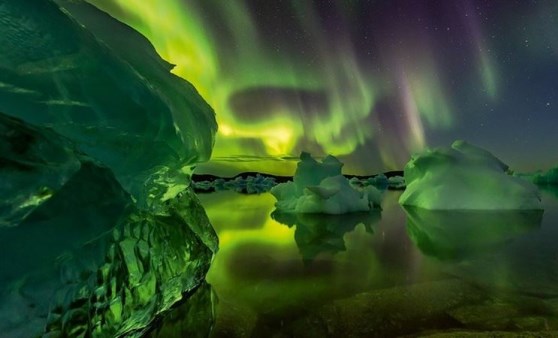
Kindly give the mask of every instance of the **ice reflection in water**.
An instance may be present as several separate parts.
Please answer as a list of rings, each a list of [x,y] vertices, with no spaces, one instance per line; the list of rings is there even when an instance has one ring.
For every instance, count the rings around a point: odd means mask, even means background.
[[[470,257],[481,256],[497,251],[510,243],[514,238],[518,238],[528,232],[536,229],[540,226],[543,214],[542,210],[526,211],[522,210],[514,211],[454,211],[428,210],[406,206],[403,208],[407,216],[407,228],[410,238],[425,255],[433,256],[442,260],[462,260]]]
[[[554,299],[558,283],[558,201],[552,194],[544,193],[545,212],[469,213],[435,213],[401,208],[397,202],[400,192],[388,192],[381,213],[362,217],[272,215],[274,198],[268,194],[253,196],[225,192],[199,196],[221,239],[221,246],[207,278],[218,298],[214,336],[270,335],[278,332],[294,336],[307,336],[308,332],[315,332],[319,336],[352,335],[359,336],[388,336],[415,333],[428,330],[487,331],[541,331],[558,329],[558,300]]]
[[[504,291],[548,298],[558,296],[558,211],[556,198],[545,192],[543,196],[545,205],[544,215],[540,227],[534,229],[514,238],[498,249],[492,252],[449,267],[454,274],[462,278],[466,278],[493,292],[500,292]],[[536,227],[536,215],[532,213],[531,217],[532,226]],[[522,221],[529,222],[524,217]]]
[[[290,227],[295,227],[295,231],[294,238],[303,259],[310,261],[323,252],[328,252],[334,254],[341,251],[345,251],[346,247],[343,238],[345,234],[354,230],[357,225],[362,224],[366,232],[372,234],[374,233],[372,226],[380,220],[382,213],[378,210],[372,210],[369,212],[356,212],[345,215],[303,214],[285,213],[275,210],[270,216],[277,221]]]
[[[214,323],[214,306],[216,302],[214,293],[210,285],[206,283],[203,283],[188,294],[184,300],[173,306],[161,319],[157,321],[145,335],[144,338],[181,338],[185,337],[192,338],[201,338],[208,337]]]

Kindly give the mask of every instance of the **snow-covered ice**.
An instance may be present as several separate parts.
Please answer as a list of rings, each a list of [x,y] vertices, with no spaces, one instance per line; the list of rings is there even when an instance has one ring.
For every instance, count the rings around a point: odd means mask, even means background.
[[[359,189],[352,186],[347,178],[342,175],[341,170],[343,164],[336,158],[328,155],[321,163],[316,161],[310,154],[303,152],[300,157],[301,161],[299,162],[292,182],[282,183],[271,189],[271,193],[276,197],[277,201],[275,205],[277,209],[283,212],[310,213],[340,214],[361,211],[367,211],[375,207],[380,207],[382,194],[379,190],[372,186]]]

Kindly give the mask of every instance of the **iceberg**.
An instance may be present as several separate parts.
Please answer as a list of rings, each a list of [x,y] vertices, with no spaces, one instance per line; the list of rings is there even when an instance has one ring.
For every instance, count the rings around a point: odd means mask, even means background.
[[[387,189],[392,190],[405,190],[405,181],[403,177],[398,175],[388,177],[383,173],[377,175],[368,177],[358,177],[354,176],[349,180],[352,186],[357,187],[362,187],[373,186],[379,190],[383,191]]]
[[[207,246],[195,225],[200,225],[182,217],[174,207],[169,207],[167,215],[150,213],[136,208],[129,194],[124,191],[109,169],[93,162],[83,161],[80,168],[64,185],[16,226],[0,228],[0,332],[8,336],[29,337],[44,335],[65,336],[141,336],[152,321],[182,298],[183,293],[193,289],[204,280],[216,246]],[[193,197],[183,192],[174,200],[181,205],[186,205]],[[211,233],[212,229],[205,228],[204,233]]]
[[[369,178],[365,181],[365,185],[372,185],[380,189],[384,190],[388,188],[389,186],[389,178],[383,173],[370,178]]]
[[[405,181],[404,177],[400,176],[393,176],[388,179],[389,188],[396,190],[406,189],[405,188]]]
[[[538,210],[542,209],[541,201],[538,189],[535,185],[520,178],[509,175],[507,166],[488,151],[469,144],[463,141],[455,141],[450,147],[428,150],[412,157],[405,167],[404,176],[407,187],[399,199],[399,204],[433,210]]]
[[[194,190],[198,192],[225,191],[229,190],[247,194],[258,194],[270,191],[272,187],[276,186],[275,178],[261,175],[258,173],[254,176],[250,175],[242,176],[238,176],[233,179],[218,178],[213,180],[193,181]]]
[[[316,161],[309,153],[302,152],[293,180],[294,181],[279,184],[271,189],[271,193],[277,200],[275,207],[282,212],[307,213],[341,214],[353,212],[368,211],[374,208],[380,208],[382,195],[380,191],[371,185],[362,189],[354,188],[348,179],[341,174],[343,164],[333,156],[327,156],[321,163]]]
[[[135,31],[83,1],[55,0],[11,0],[0,2],[0,134],[0,321],[0,335],[9,337],[64,336],[106,337],[111,336],[141,337],[148,331],[150,326],[202,283],[218,246],[217,236],[190,185],[190,175],[193,165],[210,157],[216,126],[214,112],[190,84],[170,73],[172,66],[161,59],[147,40]]]

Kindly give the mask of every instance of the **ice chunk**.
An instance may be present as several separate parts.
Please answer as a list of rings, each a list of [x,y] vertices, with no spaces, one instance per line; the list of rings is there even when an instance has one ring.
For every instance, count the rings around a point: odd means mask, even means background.
[[[0,111],[36,126],[48,126],[61,135],[72,140],[81,151],[109,166],[125,189],[142,205],[158,203],[175,195],[188,184],[189,167],[199,161],[208,159],[213,145],[216,125],[213,111],[190,84],[170,73],[171,66],[159,58],[149,41],[130,28],[83,1],[56,1],[32,0],[26,1],[11,0],[0,3],[0,42],[2,49],[0,56]]]
[[[233,179],[227,179],[219,178],[211,180],[193,181],[193,186],[197,192],[224,191],[231,190],[241,193],[250,194],[258,194],[267,192],[276,185],[275,178],[261,175],[259,173],[254,176],[250,175],[238,176]]]
[[[72,143],[50,130],[40,130],[26,124],[20,120],[5,115],[0,113],[0,178],[0,191],[2,195],[0,202],[0,227],[17,225],[29,214],[53,195],[79,170],[81,163]]]
[[[381,203],[381,194],[375,187],[371,186],[360,189],[351,186],[350,181],[341,174],[342,163],[332,156],[328,156],[320,163],[313,159],[310,154],[303,152],[300,157],[301,161],[299,162],[292,182],[283,183],[272,188],[271,193],[277,198],[276,208],[280,211],[285,212],[339,214],[361,211],[367,211],[375,207],[379,208]]]
[[[384,174],[383,173],[370,177],[365,177],[361,178],[357,177],[353,177],[349,180],[352,186],[357,187],[362,187],[373,186],[380,190],[384,190],[388,189],[393,190],[401,190],[405,189],[405,181],[403,177],[398,175],[390,176],[389,178]]]
[[[388,179],[388,185],[390,187],[388,188],[400,190],[398,189],[404,189],[406,185],[405,180],[402,176],[393,176]]]
[[[302,193],[304,188],[310,186],[318,185],[326,178],[342,175],[342,168],[343,164],[336,158],[330,155],[323,159],[321,163],[317,162],[310,154],[302,151],[295,175],[293,179],[297,192]]]
[[[269,191],[272,187],[276,185],[274,178],[270,177],[266,177],[259,174],[257,174],[254,176],[249,175],[245,177],[239,176],[232,180],[227,181],[222,185],[220,190],[216,185],[215,188],[216,191],[221,190],[232,190],[243,193],[251,194],[255,194]]]
[[[209,157],[216,127],[213,112],[189,84],[169,73],[170,66],[159,58],[150,44],[136,32],[81,1],[9,0],[0,2],[0,134],[0,334],[7,337],[141,336],[154,320],[202,282],[217,248],[217,238],[198,200],[189,187],[189,166]]]
[[[388,188],[389,184],[389,180],[386,176],[386,175],[382,173],[375,176],[367,179],[365,183],[365,185],[372,185],[380,189],[384,190]]]
[[[3,195],[2,208],[9,211],[1,216],[9,226],[0,226],[0,331],[7,336],[27,337],[45,335],[73,336],[82,334],[88,336],[140,335],[155,318],[182,298],[183,293],[195,288],[204,278],[217,246],[217,238],[198,200],[190,190],[183,191],[155,213],[138,209],[129,194],[124,190],[111,171],[83,154],[75,153],[71,143],[50,130],[29,126],[20,121],[0,115],[1,144],[3,149],[0,155],[2,181],[0,191]],[[20,200],[30,200],[34,196],[37,203],[22,205]],[[43,186],[47,188],[48,196],[42,196]]]
[[[507,174],[508,167],[493,155],[486,151],[462,141],[455,141],[451,147],[428,150],[418,155],[412,157],[406,166],[404,174],[407,187],[399,199],[400,204],[435,210],[487,210],[542,209],[541,201],[537,187],[531,183],[519,178]]]

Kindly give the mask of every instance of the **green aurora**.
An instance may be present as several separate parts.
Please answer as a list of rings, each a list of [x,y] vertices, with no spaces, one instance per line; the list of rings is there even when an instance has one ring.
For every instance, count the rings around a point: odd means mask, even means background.
[[[509,82],[503,48],[497,47],[512,38],[499,41],[497,33],[510,22],[508,11],[496,15],[497,8],[480,6],[472,1],[435,6],[417,4],[403,9],[384,3],[356,1],[323,4],[310,1],[281,1],[265,5],[250,0],[220,1],[177,0],[88,0],[95,5],[136,29],[149,39],[163,58],[176,65],[173,72],[191,82],[216,112],[219,129],[211,163],[198,167],[199,171],[217,171],[232,165],[232,171],[257,171],[288,175],[293,173],[295,163],[288,160],[306,150],[318,155],[332,154],[344,160],[347,172],[361,174],[381,170],[401,169],[411,154],[424,148],[444,143],[442,139],[464,138],[493,149],[510,148],[509,135],[489,137],[474,129],[495,125],[494,120],[514,103],[504,103],[502,85]],[[525,19],[526,27],[532,27],[532,14]],[[492,134],[503,134],[498,128]]]

